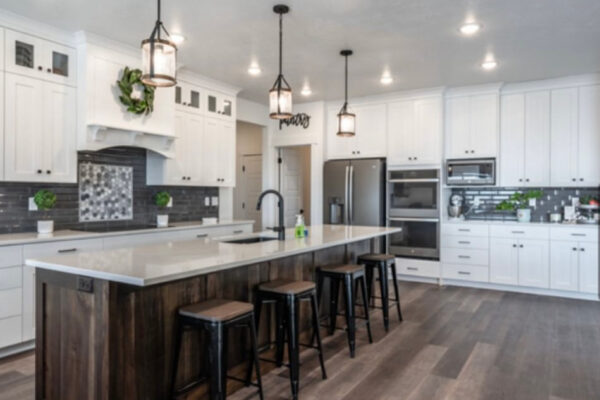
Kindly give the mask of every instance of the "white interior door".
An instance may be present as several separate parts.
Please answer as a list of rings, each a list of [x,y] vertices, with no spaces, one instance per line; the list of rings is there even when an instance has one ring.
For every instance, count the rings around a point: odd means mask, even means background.
[[[234,218],[238,219],[255,220],[254,230],[257,231],[262,231],[262,212],[255,209],[259,197],[262,191],[262,154],[256,155],[244,155],[240,156],[240,175],[236,186],[237,196],[236,209],[234,213]]]
[[[304,209],[304,180],[303,175],[304,159],[302,149],[298,147],[289,147],[280,149],[280,156],[282,160],[280,168],[280,191],[284,199],[284,216],[285,226],[289,228],[295,226],[295,216],[300,213],[300,209]]]

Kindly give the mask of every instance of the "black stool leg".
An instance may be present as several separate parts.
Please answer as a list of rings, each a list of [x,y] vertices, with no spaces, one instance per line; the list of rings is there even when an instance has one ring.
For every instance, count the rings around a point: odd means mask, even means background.
[[[176,322],[175,343],[174,350],[174,354],[171,385],[171,399],[175,398],[175,388],[177,376],[179,360],[181,349],[181,345],[183,333],[183,325],[181,321],[178,316],[178,321]]]
[[[362,296],[363,300],[364,310],[366,321],[367,331],[368,333],[369,343],[373,343],[372,333],[371,330],[369,313],[368,304],[368,300],[365,281],[365,277],[363,276],[358,278],[359,283],[361,288]]]
[[[350,355],[353,359],[355,355],[355,336],[356,332],[355,323],[354,300],[354,292],[353,287],[354,283],[352,275],[346,274],[344,277],[344,282],[346,309],[346,316],[347,328],[348,340],[350,351]]]
[[[224,349],[224,341],[223,328],[222,324],[213,324],[208,328],[210,341],[208,352],[210,384],[210,400],[224,400],[226,395],[223,391],[226,385],[226,373],[224,374],[226,370],[226,362],[223,351]]]
[[[391,271],[393,276],[392,277],[394,287],[396,303],[399,321],[403,321],[403,318],[401,310],[399,291],[398,284],[396,268],[395,261],[390,264]]]
[[[295,296],[287,296],[287,317],[286,319],[288,331],[288,348],[290,367],[290,378],[292,395],[294,400],[298,399],[299,383],[299,358],[298,335],[298,304]]]
[[[365,271],[366,277],[367,291],[368,301],[373,305],[374,305],[373,292],[373,269],[370,263],[365,263]]]
[[[339,280],[329,277],[330,283],[330,311],[329,309],[330,316],[329,331],[329,335],[333,335],[335,331],[337,322],[338,307],[339,287]]]
[[[285,338],[285,333],[284,314],[283,310],[285,305],[280,301],[275,302],[276,336],[276,366],[281,367],[283,363],[283,358]]]
[[[317,344],[319,356],[319,359],[322,371],[322,379],[327,379],[327,377],[324,362],[323,352],[320,331],[318,309],[319,311],[316,294],[312,293],[310,296],[311,300],[312,316],[313,328],[314,332],[313,336],[316,337]]]
[[[389,330],[389,315],[388,288],[387,269],[387,265],[383,262],[378,263],[378,268],[380,281],[380,285],[382,308],[383,313],[384,327],[387,333]]]
[[[256,328],[253,316],[250,320],[250,330],[252,351],[252,355],[249,367],[249,375],[251,380],[252,372],[252,359],[254,362],[254,367],[256,370],[256,375],[259,393],[260,400],[263,400],[263,392],[258,353],[258,348]]]

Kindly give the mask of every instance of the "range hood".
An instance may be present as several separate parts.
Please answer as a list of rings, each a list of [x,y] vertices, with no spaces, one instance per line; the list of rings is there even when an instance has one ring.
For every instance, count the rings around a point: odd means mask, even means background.
[[[116,82],[121,78],[124,68],[141,68],[141,59],[139,49],[132,48],[100,38],[81,33],[78,46],[79,67],[78,82],[78,149],[95,151],[110,147],[121,146],[133,146],[148,149],[169,158],[174,156],[174,142],[176,138],[174,131],[175,120],[174,87],[156,89],[153,112],[147,115],[138,115],[128,112],[119,100],[120,92]]]

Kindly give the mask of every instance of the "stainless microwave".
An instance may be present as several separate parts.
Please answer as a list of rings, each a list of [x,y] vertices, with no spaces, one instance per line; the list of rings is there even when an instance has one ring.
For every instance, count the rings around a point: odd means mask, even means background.
[[[494,186],[496,182],[496,163],[494,158],[487,158],[485,159],[451,159],[446,161],[446,184],[449,186]]]

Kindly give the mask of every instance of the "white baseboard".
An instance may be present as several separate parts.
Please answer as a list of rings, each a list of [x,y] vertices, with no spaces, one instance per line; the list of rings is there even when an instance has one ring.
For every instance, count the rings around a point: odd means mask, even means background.
[[[31,350],[35,348],[35,339],[30,341],[21,343],[11,346],[0,349],[0,358],[4,358],[16,354]]]

